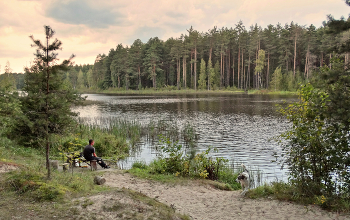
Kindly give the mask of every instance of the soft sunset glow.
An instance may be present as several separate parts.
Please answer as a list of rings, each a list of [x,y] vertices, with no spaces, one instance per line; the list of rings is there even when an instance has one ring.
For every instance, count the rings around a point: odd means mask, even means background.
[[[65,1],[51,0],[1,1],[0,26],[0,63],[1,67],[0,73],[4,73],[4,67],[9,60],[13,72],[23,72],[23,67],[30,64],[33,58],[34,49],[30,47],[32,43],[28,35],[34,35],[35,39],[44,39],[44,25],[50,25],[56,33],[55,37],[63,42],[63,50],[59,52],[59,59],[67,59],[72,54],[76,55],[75,64],[93,64],[97,54],[107,54],[111,48],[115,48],[117,44],[130,45],[138,38],[145,42],[152,37],[158,37],[163,40],[172,37],[176,38],[183,34],[187,34],[186,30],[192,26],[196,30],[204,33],[215,26],[233,28],[241,19],[247,29],[256,23],[263,28],[270,24],[275,25],[279,23],[283,25],[292,22],[308,26],[312,24],[319,28],[331,13],[337,20],[342,16],[347,17],[350,9],[343,0],[309,0],[305,1],[297,0],[253,0],[249,1],[231,0],[219,0],[215,1],[201,0],[180,0],[174,1],[146,0],[138,1],[134,0],[122,1],[63,0]]]

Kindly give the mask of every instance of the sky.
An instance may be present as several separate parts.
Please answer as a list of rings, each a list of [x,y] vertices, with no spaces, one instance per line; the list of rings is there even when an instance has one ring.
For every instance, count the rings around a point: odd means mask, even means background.
[[[131,45],[137,38],[146,43],[151,37],[157,37],[165,41],[171,37],[177,38],[186,33],[191,26],[199,32],[206,32],[214,26],[232,28],[241,20],[246,29],[255,24],[264,28],[270,24],[274,25],[294,22],[300,25],[308,26],[312,24],[317,27],[322,26],[322,22],[327,20],[327,15],[331,14],[334,18],[339,19],[343,16],[347,18],[350,12],[350,7],[346,5],[344,0],[117,0],[0,0],[0,73],[4,73],[5,66],[8,61],[13,72],[24,72],[24,67],[30,65],[34,58],[35,48],[31,47],[32,41],[28,36],[33,35],[34,39],[45,40],[44,25],[50,26],[55,32],[54,38],[62,41],[62,51],[58,51],[58,58],[62,61],[69,58],[72,54],[76,55],[73,61],[77,64],[93,64],[98,54],[108,54],[109,50],[121,43],[125,45]]]

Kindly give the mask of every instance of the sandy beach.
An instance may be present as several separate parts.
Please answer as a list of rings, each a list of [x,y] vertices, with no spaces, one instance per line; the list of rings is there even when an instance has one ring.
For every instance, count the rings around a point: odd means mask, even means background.
[[[127,173],[112,171],[104,172],[103,177],[107,179],[105,184],[111,187],[124,188],[130,189],[144,194],[151,198],[153,198],[174,208],[176,212],[186,214],[193,219],[209,220],[222,219],[220,220],[243,219],[287,219],[291,220],[308,219],[318,220],[329,219],[350,219],[350,215],[343,215],[338,213],[330,212],[323,210],[317,206],[312,205],[308,206],[299,205],[289,202],[285,202],[269,199],[249,199],[240,195],[241,191],[224,191],[216,189],[209,185],[205,185],[196,181],[190,181],[184,185],[174,185],[164,184],[148,180],[136,178]],[[103,203],[103,199],[109,199],[107,198],[93,198],[95,202],[97,199]],[[98,206],[97,203],[92,206]]]

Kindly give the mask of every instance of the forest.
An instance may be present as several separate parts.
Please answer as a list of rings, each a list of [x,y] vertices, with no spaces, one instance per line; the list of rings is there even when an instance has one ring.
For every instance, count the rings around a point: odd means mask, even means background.
[[[84,90],[105,90],[115,88],[126,90],[138,90],[146,88],[192,89],[197,90],[239,89],[243,90],[256,89],[265,89],[281,91],[295,91],[300,83],[307,82],[311,76],[316,75],[319,68],[324,65],[330,65],[332,57],[336,56],[341,58],[346,65],[349,61],[349,52],[339,52],[339,48],[348,40],[350,35],[348,31],[332,33],[327,24],[333,20],[330,16],[327,22],[323,22],[323,26],[316,28],[313,24],[307,27],[293,23],[282,25],[269,25],[264,29],[256,24],[247,29],[241,21],[231,28],[224,27],[220,28],[214,27],[206,32],[200,32],[190,27],[186,33],[176,38],[170,38],[164,41],[156,37],[151,38],[145,43],[137,39],[130,45],[118,44],[115,48],[111,48],[108,54],[97,54],[94,64],[72,65],[70,70],[66,72],[65,82],[69,84],[73,89]],[[11,73],[16,81],[16,88],[21,89],[24,85],[24,74]],[[11,74],[8,62],[4,68],[6,74]]]
[[[318,68],[324,65],[329,65],[332,58],[341,45],[349,38],[349,32],[332,33],[327,24],[332,20],[331,16],[328,22],[324,22],[322,27],[317,28],[313,25],[307,27],[292,23],[283,25],[269,25],[264,29],[257,25],[251,26],[247,29],[241,21],[231,28],[224,27],[220,28],[214,27],[203,33],[189,27],[187,33],[175,38],[170,38],[164,41],[157,37],[151,38],[145,43],[137,38],[131,46],[118,44],[115,48],[111,48],[107,55],[103,54],[97,55],[94,65],[75,65],[68,73],[67,79],[74,89],[90,88],[106,90],[112,88],[130,89],[157,88],[168,87],[174,89],[184,89],[182,88],[212,90],[233,88],[246,90],[251,89],[263,89],[295,91],[299,83],[307,81],[312,75],[317,73]],[[345,64],[349,62],[349,53],[345,52],[336,55],[341,57]]]

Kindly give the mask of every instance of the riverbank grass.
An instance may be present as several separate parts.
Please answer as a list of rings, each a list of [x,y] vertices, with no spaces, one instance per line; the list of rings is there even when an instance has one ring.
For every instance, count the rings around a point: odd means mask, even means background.
[[[247,197],[252,199],[263,198],[275,199],[283,201],[289,201],[294,202],[298,204],[309,205],[317,205],[324,209],[331,211],[339,212],[348,213],[350,212],[350,198],[346,195],[336,195],[327,197],[323,195],[306,196],[296,187],[289,183],[279,182],[274,182],[270,183],[266,183],[263,185],[250,190],[248,192],[246,195]]]
[[[101,211],[110,212],[127,219],[144,219],[144,215],[150,216],[157,219],[189,219],[187,216],[176,213],[172,208],[142,194],[126,189],[115,189],[104,186],[94,184],[93,180],[96,175],[103,175],[97,171],[91,171],[87,169],[83,172],[64,172],[56,170],[52,170],[51,178],[47,180],[45,165],[44,154],[41,149],[25,148],[17,145],[11,141],[5,138],[0,138],[0,207],[1,219],[56,219],[79,219],[84,218],[97,219],[100,214],[86,209],[99,201],[89,200],[91,196],[101,195],[103,197],[112,195],[121,199],[129,198],[132,203],[131,205],[112,203],[103,206]],[[137,207],[148,207],[140,213]],[[14,169],[11,171],[3,167],[10,167]]]

